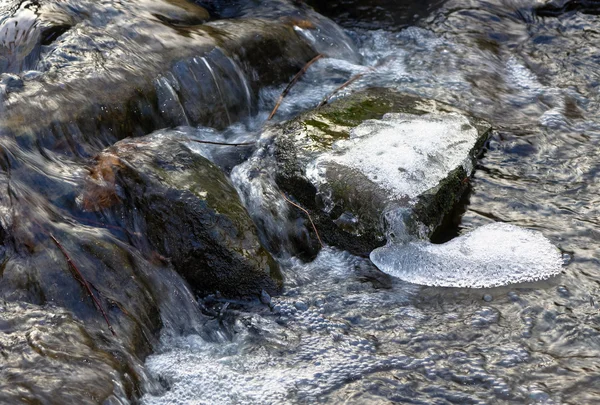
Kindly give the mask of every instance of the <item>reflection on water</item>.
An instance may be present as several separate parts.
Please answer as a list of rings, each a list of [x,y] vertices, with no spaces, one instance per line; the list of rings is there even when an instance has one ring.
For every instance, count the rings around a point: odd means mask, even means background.
[[[82,302],[78,284],[61,270],[43,272],[49,263],[64,263],[47,240],[52,231],[71,245],[85,241],[93,268],[105,269],[116,292],[101,292],[118,330],[135,331],[135,339],[112,348],[100,332],[92,337],[105,343],[96,349],[66,314],[43,338],[68,336],[81,353],[95,352],[94,367],[110,369],[127,362],[119,354],[127,351],[142,357],[153,347],[159,350],[145,362],[154,381],[146,382],[137,362],[114,375],[119,382],[98,381],[98,396],[116,401],[142,395],[145,403],[372,403],[503,403],[590,404],[600,402],[600,257],[598,161],[600,146],[598,17],[591,2],[562,2],[540,11],[538,2],[452,0],[400,6],[391,1],[335,1],[319,8],[339,20],[359,47],[360,57],[332,24],[283,1],[204,3],[130,1],[72,2],[38,0],[0,6],[0,184],[1,296],[56,306]],[[459,211],[458,234],[492,222],[505,222],[539,231],[561,249],[565,264],[563,274],[548,281],[482,290],[449,289],[417,286],[384,276],[367,260],[328,247],[310,264],[284,254],[289,246],[305,237],[266,180],[240,185],[261,155],[250,158],[254,148],[235,149],[195,144],[189,148],[216,163],[232,178],[267,244],[277,253],[286,277],[283,295],[251,304],[210,296],[199,300],[201,316],[182,282],[160,256],[150,251],[143,236],[124,229],[117,211],[88,212],[75,203],[97,152],[125,136],[146,134],[164,127],[181,127],[159,132],[161,139],[191,138],[243,143],[256,139],[281,90],[280,83],[315,55],[307,43],[331,56],[312,66],[281,106],[276,119],[285,119],[318,104],[328,94],[358,72],[364,75],[340,94],[365,86],[387,86],[444,101],[490,121],[496,128],[471,182],[471,194]],[[91,323],[95,309],[89,302],[75,315]],[[163,342],[156,347],[150,335],[163,326]],[[41,391],[30,388],[14,394],[41,398]],[[298,15],[322,25],[317,29],[298,19]],[[29,295],[11,290],[15,285],[33,292]],[[266,62],[283,53],[275,68]],[[8,257],[18,258],[17,265],[5,266]],[[30,287],[37,276],[48,283]],[[264,34],[269,46],[253,39]],[[77,363],[67,356],[60,358],[71,366]],[[284,229],[273,218],[289,221]],[[19,329],[7,323],[2,331]],[[139,224],[137,213],[129,223]],[[17,313],[12,306],[0,310]]]

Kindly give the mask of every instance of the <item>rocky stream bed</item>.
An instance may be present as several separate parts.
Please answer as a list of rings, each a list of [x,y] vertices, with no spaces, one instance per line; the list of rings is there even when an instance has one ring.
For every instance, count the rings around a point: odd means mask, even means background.
[[[441,0],[416,2],[345,0],[326,2],[284,0],[5,0],[0,5],[0,404],[288,404],[303,403],[362,404],[493,404],[497,403],[592,404],[600,400],[600,334],[597,155],[600,150],[598,48],[599,5],[592,1]]]

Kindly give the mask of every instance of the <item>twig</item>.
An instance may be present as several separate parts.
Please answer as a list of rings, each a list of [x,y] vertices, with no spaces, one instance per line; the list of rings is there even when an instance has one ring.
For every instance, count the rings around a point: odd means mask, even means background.
[[[297,208],[303,211],[307,216],[310,222],[322,248],[324,248],[324,245],[321,239],[318,231],[312,219],[310,214],[306,209],[295,203],[286,197],[286,195],[282,192],[281,194],[286,201]]]
[[[268,118],[267,121],[271,120],[279,108],[283,100],[287,95],[291,89],[306,72],[310,66],[320,59],[324,57],[324,54],[319,54],[311,60],[297,73],[284,90],[281,94],[274,108]]]
[[[194,142],[213,145],[232,146],[248,146],[255,145],[257,141],[242,143],[228,143],[212,141],[200,140],[188,138],[187,140]]]
[[[109,329],[115,337],[116,333],[111,325],[106,313],[98,299],[94,295],[90,286],[90,285],[84,277],[65,249],[60,243],[54,236],[55,235],[49,234],[51,238],[60,250],[67,262],[69,266],[76,274],[76,278],[85,288],[92,299],[96,307],[102,314],[106,322]]]
[[[340,91],[349,86],[353,83],[361,78],[366,74],[364,72],[355,75],[345,82],[340,86],[334,90],[321,101],[317,108],[319,108],[325,105],[329,102],[332,97]]]

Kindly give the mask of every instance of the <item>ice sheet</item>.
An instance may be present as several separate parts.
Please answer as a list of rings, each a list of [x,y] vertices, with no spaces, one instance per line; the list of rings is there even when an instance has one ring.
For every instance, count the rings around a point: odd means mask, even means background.
[[[373,263],[382,271],[393,276],[412,283],[431,286],[481,288],[494,287],[516,283],[534,281],[548,278],[560,274],[562,267],[561,253],[551,242],[538,232],[503,223],[495,223],[483,226],[441,245],[437,245],[423,241],[404,243],[392,243],[373,251],[370,256]]]

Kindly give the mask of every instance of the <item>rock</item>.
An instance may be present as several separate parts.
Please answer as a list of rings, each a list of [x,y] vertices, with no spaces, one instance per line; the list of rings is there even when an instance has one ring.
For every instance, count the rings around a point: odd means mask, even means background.
[[[76,208],[75,198],[83,185],[79,166],[65,160],[54,160],[30,153],[25,157],[19,149],[12,149],[9,141],[1,139],[3,150],[0,160],[0,245],[0,302],[33,304],[40,308],[32,312],[25,308],[17,323],[23,327],[12,336],[48,336],[52,344],[47,360],[20,361],[10,356],[21,356],[21,343],[1,344],[0,351],[7,350],[11,370],[0,376],[1,384],[10,382],[14,389],[1,391],[10,399],[19,395],[48,404],[55,394],[57,403],[88,403],[115,395],[133,402],[146,382],[144,378],[134,375],[146,355],[156,348],[159,332],[164,325],[183,332],[192,332],[202,318],[192,294],[184,280],[155,252],[138,250],[127,240],[141,237],[115,224],[110,218],[99,218]],[[62,328],[61,324],[47,322],[57,311],[68,316],[76,331],[65,333],[46,330],[38,333],[35,322],[45,322],[51,328]],[[77,273],[69,264],[69,259],[75,264],[102,307],[116,335],[111,335],[101,311],[95,305]],[[87,365],[79,355],[68,351],[80,343],[95,353]],[[97,399],[77,400],[86,388]],[[45,382],[44,375],[52,372],[39,367],[52,366],[55,374]],[[69,393],[58,391],[74,384],[82,387]],[[52,236],[58,241],[66,253],[53,241]],[[88,368],[97,368],[92,374],[87,373]],[[72,395],[76,399],[60,401]],[[32,346],[39,353],[43,348]]]
[[[17,302],[9,303],[0,303],[0,356],[2,360],[0,371],[0,402],[6,404],[28,403],[71,404],[121,403],[136,396],[135,391],[141,386],[140,381],[144,376],[141,362],[131,360],[123,349],[113,342],[93,339],[82,323],[76,320],[65,310],[52,307],[43,307]]]
[[[406,232],[424,238],[429,237],[458,200],[466,188],[475,158],[487,137],[490,127],[487,123],[467,115],[450,106],[434,101],[385,89],[368,89],[338,100],[322,108],[304,114],[280,126],[271,129],[269,135],[273,136],[277,184],[309,210],[323,239],[328,243],[361,255],[368,255],[370,251],[384,242],[387,231],[397,227],[400,234]]]
[[[324,43],[351,43],[339,27],[308,9],[299,8],[284,0],[265,2],[253,5],[252,12],[242,9],[230,19],[214,19],[204,22],[208,17],[206,9],[183,0],[129,1],[124,3],[113,0],[103,2],[66,0],[60,2],[41,0],[32,4],[10,0],[0,5],[0,56],[0,73],[14,73],[24,80],[22,85],[4,93],[1,109],[0,133],[16,136],[22,146],[39,146],[72,154],[88,156],[124,137],[144,135],[163,127],[190,124],[224,127],[255,111],[258,88],[285,82],[319,51],[317,45]],[[314,41],[310,45],[306,39],[310,33]],[[346,52],[356,51],[345,46]]]
[[[443,5],[446,0],[429,0],[425,2],[413,1],[400,2],[395,0],[350,0],[325,2],[316,0],[307,0],[307,3],[314,7],[318,12],[331,18],[339,24],[348,29],[360,29],[376,30],[397,31],[407,27],[417,25],[419,21],[430,15]]]
[[[81,204],[89,210],[112,210],[116,217],[124,218],[123,228],[134,229],[148,240],[151,246],[171,261],[176,269],[192,286],[197,292],[208,293],[219,291],[228,297],[239,297],[260,296],[263,290],[270,294],[277,293],[282,285],[278,266],[261,244],[255,226],[230,182],[218,167],[203,157],[190,151],[181,140],[163,137],[159,134],[119,142],[98,156],[81,199]]]

